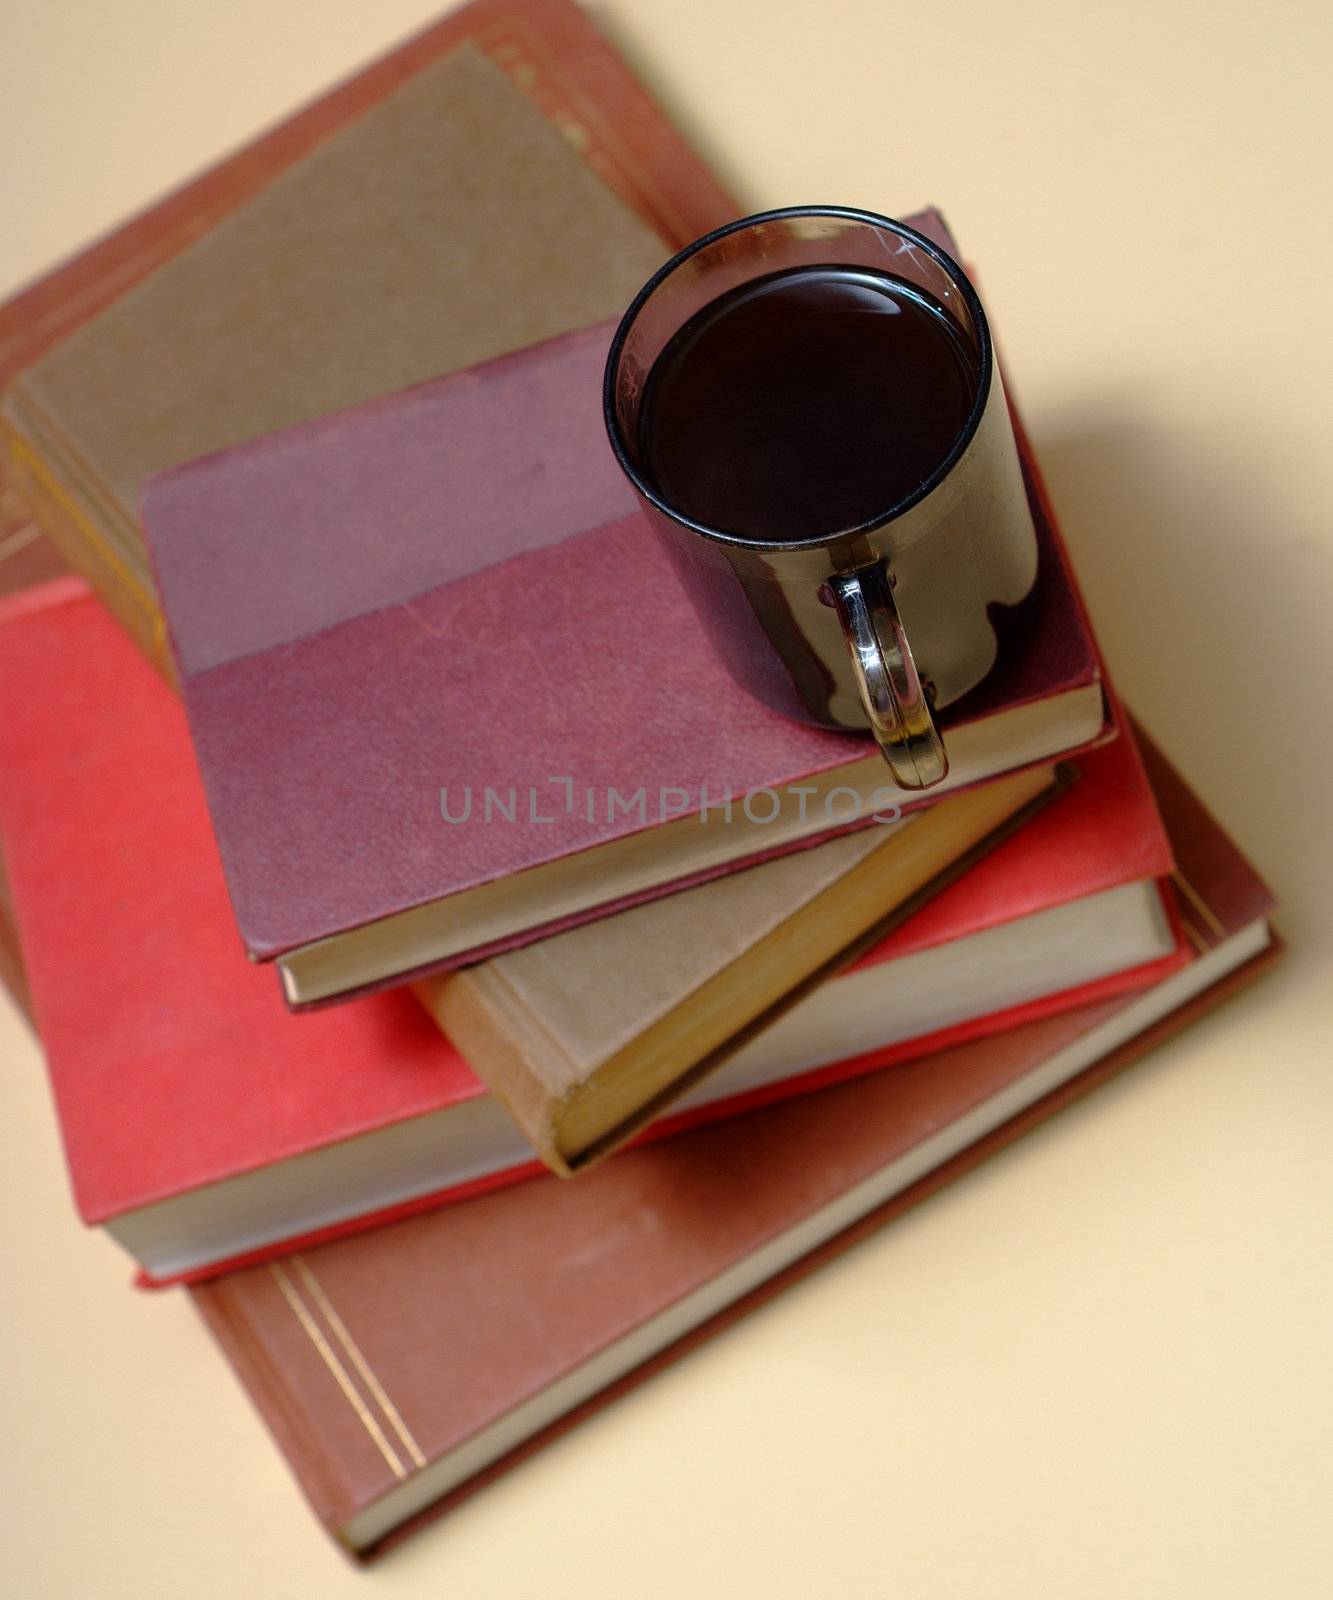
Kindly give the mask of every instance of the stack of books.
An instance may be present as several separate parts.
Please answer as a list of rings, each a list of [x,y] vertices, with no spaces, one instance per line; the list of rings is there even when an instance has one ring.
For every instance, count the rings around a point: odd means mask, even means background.
[[[79,1214],[116,1237],[149,1287],[184,1283],[324,1524],[358,1555],[377,1552],[597,1404],[1088,1089],[1258,973],[1278,952],[1268,891],[1164,757],[1126,717],[1107,678],[1032,450],[1015,421],[1041,552],[1039,583],[1005,621],[997,669],[942,718],[951,777],[906,807],[869,741],[794,724],[752,702],[716,662],[605,443],[598,384],[615,317],[666,256],[740,210],[569,0],[475,0],[0,308],[5,479],[0,543],[0,825],[8,875],[0,897],[0,972],[41,1033]],[[957,253],[939,212],[910,222]]]

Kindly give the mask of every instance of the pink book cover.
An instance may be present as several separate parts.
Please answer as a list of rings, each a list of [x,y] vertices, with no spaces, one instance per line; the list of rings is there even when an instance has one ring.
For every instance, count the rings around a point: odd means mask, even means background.
[[[188,464],[149,482],[141,505],[237,925],[248,951],[259,961],[652,827],[655,806],[614,808],[608,794],[685,795],[684,816],[709,798],[792,785],[873,754],[869,740],[798,724],[760,706],[726,676],[619,472],[603,433],[599,382],[611,329],[602,325]],[[948,730],[1100,681],[1098,652],[1030,453],[1025,449],[1041,550],[1039,578],[1029,598],[1000,619],[1001,665],[941,718]],[[736,860],[468,949],[436,967],[458,964],[735,866]],[[517,799],[515,819],[500,826],[480,815],[486,789]],[[760,829],[750,860],[766,850]]]

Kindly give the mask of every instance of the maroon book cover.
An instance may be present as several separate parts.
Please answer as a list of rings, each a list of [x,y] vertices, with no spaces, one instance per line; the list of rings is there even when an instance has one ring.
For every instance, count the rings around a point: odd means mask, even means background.
[[[244,943],[256,960],[282,959],[289,1001],[328,998],[468,961],[828,833],[829,809],[813,805],[799,831],[698,827],[702,802],[808,780],[880,786],[885,778],[868,740],[805,726],[758,706],[720,667],[664,555],[621,480],[603,432],[598,378],[611,330],[602,325],[197,461],[150,481],[141,506],[231,897]],[[1007,623],[1001,663],[981,686],[940,718],[955,762],[945,789],[1088,745],[1106,726],[1096,645],[1029,455],[1041,559],[1039,583]],[[581,904],[553,905],[505,924],[433,926],[433,947],[411,968],[386,955],[381,969],[309,994],[293,982],[294,961],[312,946],[491,885],[586,854]],[[655,860],[630,890],[594,883],[597,851],[685,818],[698,849]]]
[[[625,1153],[572,1183],[541,1180],[223,1277],[190,1292],[279,1444],[316,1514],[345,1545],[364,1553],[466,1494],[557,1432],[1095,1085],[1260,971],[1277,954],[1268,890],[1154,750],[1168,824],[1197,836],[1191,875],[1178,878],[1183,914],[1200,954],[1190,966],[1137,995],[1094,1005]]]

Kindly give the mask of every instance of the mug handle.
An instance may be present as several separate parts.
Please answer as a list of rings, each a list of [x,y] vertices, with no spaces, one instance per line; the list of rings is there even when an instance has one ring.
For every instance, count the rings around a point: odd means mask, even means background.
[[[911,790],[927,789],[942,781],[949,769],[947,755],[892,596],[892,580],[883,561],[858,570],[834,575],[826,580],[851,656],[864,709],[884,759],[900,787]]]

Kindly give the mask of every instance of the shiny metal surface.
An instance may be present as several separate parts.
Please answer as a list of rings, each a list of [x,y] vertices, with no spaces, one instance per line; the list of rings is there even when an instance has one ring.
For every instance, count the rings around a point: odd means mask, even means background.
[[[905,789],[925,789],[947,776],[949,761],[893,599],[891,578],[882,562],[860,571],[833,576],[828,584],[854,666],[868,723],[898,784]]]

